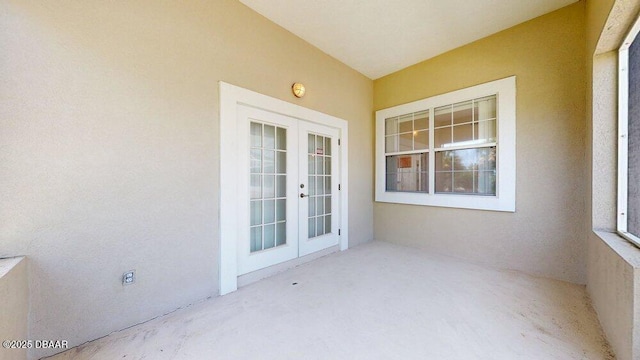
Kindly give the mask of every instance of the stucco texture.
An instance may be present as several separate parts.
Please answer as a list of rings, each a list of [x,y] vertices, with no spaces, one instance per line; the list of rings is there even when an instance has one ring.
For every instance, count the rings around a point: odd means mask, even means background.
[[[24,257],[0,259],[0,341],[19,341],[28,339],[28,321],[29,293],[28,284],[27,261]],[[18,360],[25,359],[27,354],[27,348],[15,348],[2,346],[0,349],[0,359],[5,360]]]
[[[349,218],[351,247],[373,239],[373,177],[373,154],[372,81],[233,0],[174,2],[141,1],[129,2],[93,1],[58,2],[10,0],[0,2],[0,187],[0,256],[25,255],[29,258],[31,279],[30,338],[67,340],[73,346],[218,294],[219,210],[219,123],[218,84],[220,80],[342,118],[349,122],[350,168]],[[303,82],[308,90],[304,99],[295,99],[289,90],[292,82]],[[124,271],[136,269],[136,283],[125,287],[120,282]],[[55,349],[30,353],[31,358],[53,353]]]
[[[516,113],[516,213],[507,213],[379,203],[374,205],[374,233],[376,239],[414,246],[476,262],[582,284],[586,282],[584,229],[585,221],[585,142],[585,46],[584,1],[532,20],[374,81],[374,106],[376,110],[515,75],[517,84]]]
[[[589,221],[585,229],[587,242],[587,289],[604,332],[618,360],[637,359],[640,355],[640,337],[638,325],[640,318],[638,299],[640,295],[640,253],[637,248],[616,234],[617,181],[618,63],[617,50],[640,9],[640,0],[588,0],[586,4],[586,23],[587,41],[586,45],[587,79],[587,140],[586,144],[587,166],[586,178],[588,182],[586,197],[589,201],[587,208]]]

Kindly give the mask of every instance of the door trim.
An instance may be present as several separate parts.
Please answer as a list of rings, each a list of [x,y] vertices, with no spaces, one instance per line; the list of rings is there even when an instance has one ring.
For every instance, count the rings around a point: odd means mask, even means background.
[[[340,230],[339,244],[340,250],[347,250],[348,244],[348,124],[345,120],[278,99],[220,81],[219,83],[220,123],[220,198],[219,217],[220,221],[219,274],[220,296],[236,290],[238,285],[237,257],[238,221],[238,210],[236,195],[239,191],[237,177],[238,169],[237,152],[235,139],[239,136],[237,124],[238,118],[237,109],[240,104],[280,114],[309,122],[321,124],[339,129],[341,144],[339,148],[340,164],[340,182],[339,201],[340,213],[339,226]]]

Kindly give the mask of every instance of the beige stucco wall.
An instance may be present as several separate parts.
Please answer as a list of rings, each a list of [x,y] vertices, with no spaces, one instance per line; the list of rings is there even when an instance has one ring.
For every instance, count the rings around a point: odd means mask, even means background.
[[[587,112],[586,116],[587,134],[586,148],[587,158],[587,169],[585,177],[588,181],[586,197],[589,201],[587,208],[588,213],[585,237],[588,241],[587,252],[587,290],[606,336],[619,360],[640,359],[640,301],[640,251],[635,247],[615,234],[616,225],[617,145],[617,50],[640,6],[640,0],[587,0],[586,7]]]
[[[27,260],[23,257],[0,259],[0,341],[13,340],[28,340],[28,335],[27,328],[29,300],[27,266]],[[0,346],[0,359],[5,360],[19,360],[26,359],[27,352],[26,348],[17,349]]]
[[[0,233],[0,255],[24,254],[30,257],[31,285],[30,338],[67,340],[74,346],[218,293],[219,217],[219,147],[218,84],[220,80],[343,118],[349,122],[350,242],[352,246],[372,240],[373,166],[372,150],[372,81],[325,54],[233,0],[199,1],[83,1],[61,2],[10,0],[0,2]],[[297,80],[307,86],[307,95],[299,101],[290,94],[290,85]],[[121,274],[132,268],[138,273],[135,285],[122,287]],[[52,352],[32,352],[31,357]]]
[[[375,81],[374,86],[374,106],[376,110],[513,75],[517,76],[517,154],[516,213],[507,213],[376,203],[374,207],[374,231],[376,239],[416,246],[476,262],[579,283],[585,283],[585,242],[583,237],[585,220],[584,140],[585,134],[585,109],[584,2],[580,2],[472,43]]]

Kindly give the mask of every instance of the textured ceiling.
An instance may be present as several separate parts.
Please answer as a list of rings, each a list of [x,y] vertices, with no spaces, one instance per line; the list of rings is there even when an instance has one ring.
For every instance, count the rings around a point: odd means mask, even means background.
[[[378,78],[515,25],[576,2],[576,0],[239,0],[244,4],[332,56],[372,79]]]

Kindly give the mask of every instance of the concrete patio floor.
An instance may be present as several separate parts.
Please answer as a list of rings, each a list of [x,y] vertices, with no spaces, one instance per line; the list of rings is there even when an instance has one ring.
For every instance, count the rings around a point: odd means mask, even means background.
[[[49,359],[403,359],[436,359],[440,360],[499,359],[614,359],[602,334],[596,316],[589,303],[584,286],[535,277],[513,271],[500,271],[415,249],[374,241],[343,252],[332,254],[244,287],[226,296],[213,298],[69,350]]]

